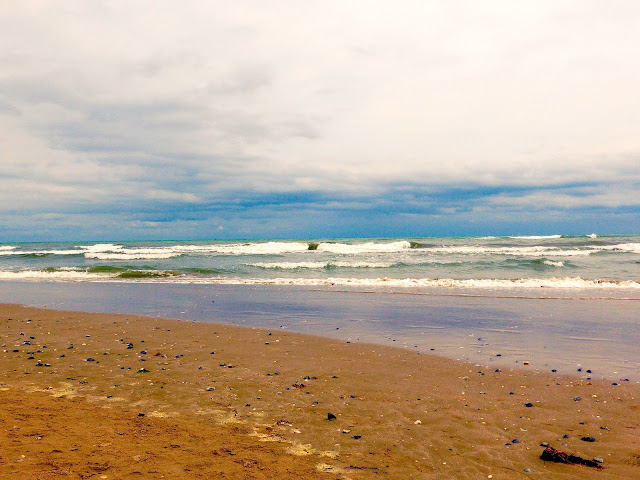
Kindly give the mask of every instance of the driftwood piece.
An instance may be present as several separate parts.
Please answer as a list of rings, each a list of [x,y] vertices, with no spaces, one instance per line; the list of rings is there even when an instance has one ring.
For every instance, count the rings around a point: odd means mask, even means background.
[[[548,445],[539,458],[543,460],[573,465],[576,464],[583,465],[599,469],[603,467],[598,463],[592,460],[585,459],[581,457],[560,451]]]

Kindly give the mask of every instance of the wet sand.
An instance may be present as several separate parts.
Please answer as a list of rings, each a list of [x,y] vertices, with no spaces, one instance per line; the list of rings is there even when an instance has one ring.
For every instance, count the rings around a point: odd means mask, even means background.
[[[594,474],[603,479],[631,479],[640,478],[640,387],[630,384],[540,373],[524,369],[490,368],[402,349],[343,341],[272,330],[125,315],[67,312],[1,305],[0,320],[2,338],[0,390],[0,478],[8,478],[312,478],[495,478],[582,479]],[[587,459],[601,457],[603,469],[540,461],[543,443]]]

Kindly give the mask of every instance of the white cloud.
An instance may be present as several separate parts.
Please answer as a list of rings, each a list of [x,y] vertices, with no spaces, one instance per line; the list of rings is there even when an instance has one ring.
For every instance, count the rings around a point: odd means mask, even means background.
[[[144,199],[195,203],[214,201],[228,191],[277,192],[304,190],[380,195],[390,185],[489,185],[540,186],[604,182],[607,186],[597,195],[576,197],[571,191],[557,197],[557,203],[617,206],[622,202],[615,185],[640,183],[640,110],[640,5],[636,2],[545,1],[529,2],[350,1],[201,2],[151,1],[98,3],[77,1],[4,2],[0,7],[0,141],[2,146],[0,202],[5,210],[108,204]],[[535,195],[493,201],[540,202]]]

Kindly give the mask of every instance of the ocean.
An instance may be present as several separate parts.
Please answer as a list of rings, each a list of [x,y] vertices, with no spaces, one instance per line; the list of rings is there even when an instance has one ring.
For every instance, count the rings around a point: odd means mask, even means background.
[[[638,297],[640,292],[640,236],[601,236],[587,235],[512,236],[502,237],[313,240],[232,241],[24,243],[0,245],[0,280],[88,282],[139,282],[203,284],[290,285],[409,290],[423,292],[446,289],[491,294],[544,288],[581,290],[582,295],[629,296]]]
[[[87,242],[0,244],[0,302],[67,310],[139,314],[274,329],[282,329],[342,339],[346,341],[385,344],[425,353],[433,353],[490,366],[521,366],[527,363],[528,368],[621,381],[640,382],[640,236],[603,236],[593,235],[506,237],[238,241]]]

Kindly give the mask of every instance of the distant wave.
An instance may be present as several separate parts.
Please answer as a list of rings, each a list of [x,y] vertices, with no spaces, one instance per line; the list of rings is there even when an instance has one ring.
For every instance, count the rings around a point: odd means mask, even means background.
[[[0,256],[11,256],[34,257],[42,257],[52,255],[81,255],[83,252],[79,250],[33,250],[35,251],[18,250],[14,248],[9,249],[0,249]]]
[[[535,240],[553,239],[557,239],[562,238],[562,235],[557,234],[559,235],[548,235],[538,236],[534,235],[528,236],[509,236],[508,238],[516,239]]]
[[[547,256],[587,256],[594,252],[596,247],[589,247],[589,249],[562,249],[558,247],[548,246],[512,247],[496,247],[469,245],[451,246],[435,247],[428,249],[429,253],[453,254],[476,255],[499,255],[522,256],[532,256],[536,257]]]
[[[320,253],[347,256],[404,253],[411,256],[435,254],[440,255],[456,254],[465,255],[500,255],[542,257],[548,256],[559,257],[584,256],[600,253],[640,253],[640,243],[623,243],[612,245],[575,244],[562,247],[555,245],[508,245],[502,246],[488,243],[482,244],[473,243],[453,244],[422,243],[414,241],[400,240],[391,242],[375,241],[347,243],[343,242],[294,242],[282,241],[234,243],[187,244],[152,246],[127,246],[109,243],[90,245],[82,245],[66,249],[41,249],[25,250],[10,246],[0,246],[0,256],[42,257],[51,255],[70,256],[83,256],[88,259],[107,260],[154,260],[167,259],[184,255],[191,256],[256,256],[302,254],[315,255]],[[530,240],[559,238],[555,236],[510,237]]]

